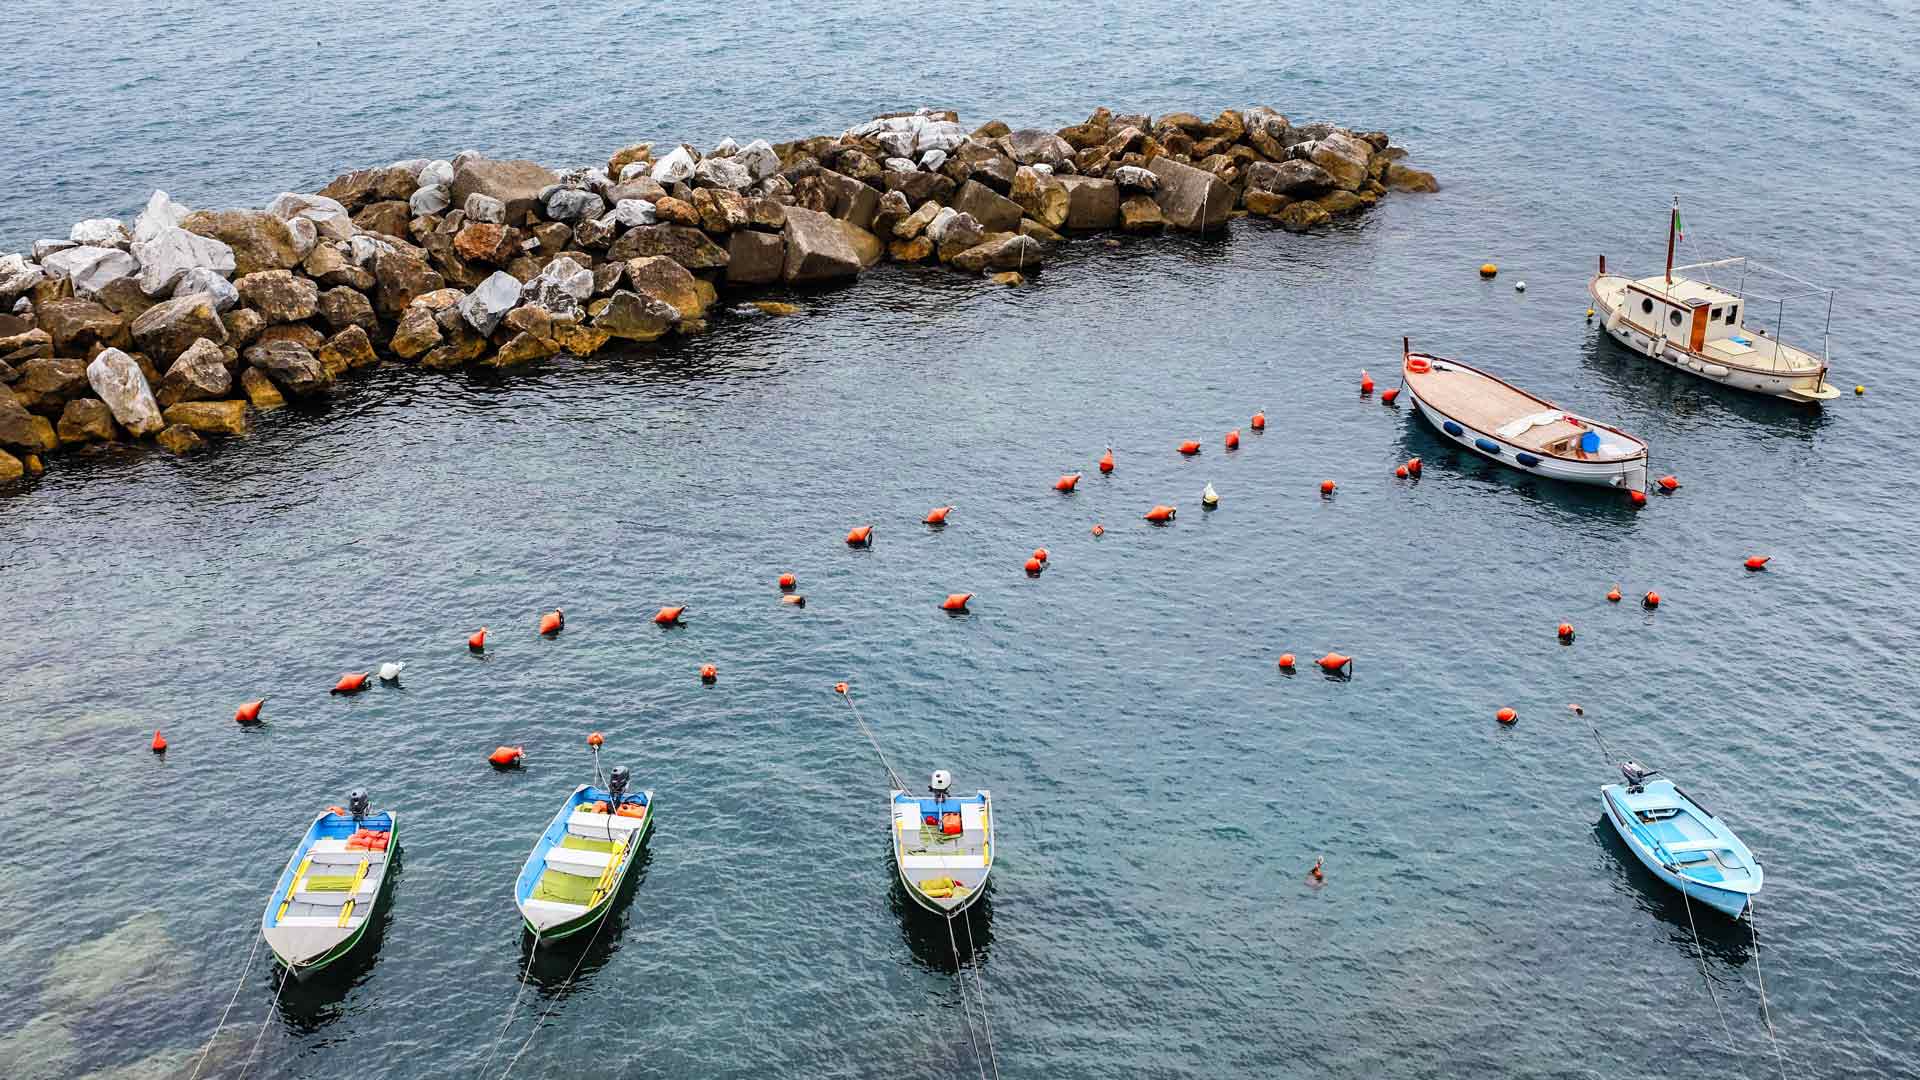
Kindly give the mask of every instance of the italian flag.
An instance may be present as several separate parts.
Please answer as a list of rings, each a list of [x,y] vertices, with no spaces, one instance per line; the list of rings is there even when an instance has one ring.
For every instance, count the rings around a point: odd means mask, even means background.
[[[1672,226],[1677,237],[1684,238],[1684,230],[1678,206],[1673,207],[1672,216]]]

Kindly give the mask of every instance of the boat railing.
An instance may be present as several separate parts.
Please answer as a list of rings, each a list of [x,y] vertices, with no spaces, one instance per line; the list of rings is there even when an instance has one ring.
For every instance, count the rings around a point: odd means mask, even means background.
[[[1740,298],[1744,308],[1741,329],[1751,329],[1772,347],[1762,350],[1755,341],[1748,344],[1757,356],[1764,355],[1774,371],[1793,371],[1792,362],[1783,363],[1780,354],[1783,347],[1819,361],[1822,372],[1830,365],[1830,336],[1835,290],[1743,256],[1737,256],[1674,266],[1671,273],[1693,272],[1716,288]],[[1824,307],[1818,356],[1809,348],[1795,345],[1785,337],[1785,311],[1788,301],[1809,301]],[[1775,295],[1749,290],[1749,280],[1754,277],[1781,279],[1794,287]],[[1763,322],[1751,323],[1757,304],[1760,311],[1771,305],[1774,310],[1771,329]],[[1712,271],[1738,272],[1738,280],[1734,285],[1715,280]]]

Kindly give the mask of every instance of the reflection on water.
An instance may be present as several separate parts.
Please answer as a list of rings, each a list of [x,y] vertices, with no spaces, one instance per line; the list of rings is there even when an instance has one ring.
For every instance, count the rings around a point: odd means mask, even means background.
[[[1688,897],[1653,874],[1625,843],[1603,813],[1590,832],[1595,844],[1613,858],[1615,891],[1633,898],[1636,907],[1667,924],[1667,939],[1677,954],[1690,963],[1696,960],[1694,931],[1697,926],[1699,947],[1708,957],[1739,968],[1751,959],[1751,933],[1746,920],[1730,918],[1707,905],[1692,903]]]

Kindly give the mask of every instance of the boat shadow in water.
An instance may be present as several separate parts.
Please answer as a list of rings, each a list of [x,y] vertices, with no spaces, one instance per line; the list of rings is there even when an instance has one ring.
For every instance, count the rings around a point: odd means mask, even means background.
[[[526,981],[545,997],[570,989],[569,978],[575,984],[589,978],[616,955],[628,923],[632,898],[647,875],[653,855],[650,841],[638,853],[634,867],[599,925],[568,938],[541,941],[536,950],[534,934],[521,925],[521,964],[531,964]]]
[[[364,937],[350,953],[304,979],[290,978],[278,964],[272,965],[270,989],[278,989],[278,1010],[287,1028],[295,1034],[313,1034],[346,1015],[346,998],[373,974],[395,909],[394,901],[404,873],[405,851],[404,846],[395,855],[387,871],[385,902]]]
[[[1715,412],[1724,412],[1776,436],[1809,442],[1830,421],[1824,408],[1738,390],[1670,368],[1631,351],[1609,336],[1595,324],[1580,348],[1580,363],[1599,377],[1606,392],[1621,404],[1621,412],[1644,411],[1658,414],[1676,424],[1689,425],[1713,421]]]
[[[962,965],[985,961],[991,951],[993,880],[989,878],[983,894],[965,910],[950,920],[921,906],[909,896],[895,868],[889,850],[884,866],[890,878],[889,905],[900,921],[902,937],[915,960],[924,968],[944,974],[955,974]]]
[[[1701,902],[1692,902],[1690,924],[1686,897],[1645,868],[1603,815],[1596,819],[1591,835],[1595,843],[1613,863],[1615,891],[1633,897],[1637,906],[1667,924],[1669,941],[1690,963],[1695,961],[1694,926],[1698,929],[1700,949],[1710,958],[1738,968],[1750,962],[1752,939],[1748,924],[1742,919],[1733,919]]]

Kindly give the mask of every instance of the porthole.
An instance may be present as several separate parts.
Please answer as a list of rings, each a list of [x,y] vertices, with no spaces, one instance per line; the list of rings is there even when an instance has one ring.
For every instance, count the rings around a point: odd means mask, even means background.
[[[1672,310],[1669,316],[1670,324],[1676,327],[1680,326],[1683,321],[1681,313],[1677,310]]]
[[[1643,298],[1642,305],[1643,313],[1651,313],[1653,310],[1653,301],[1648,298]]]

